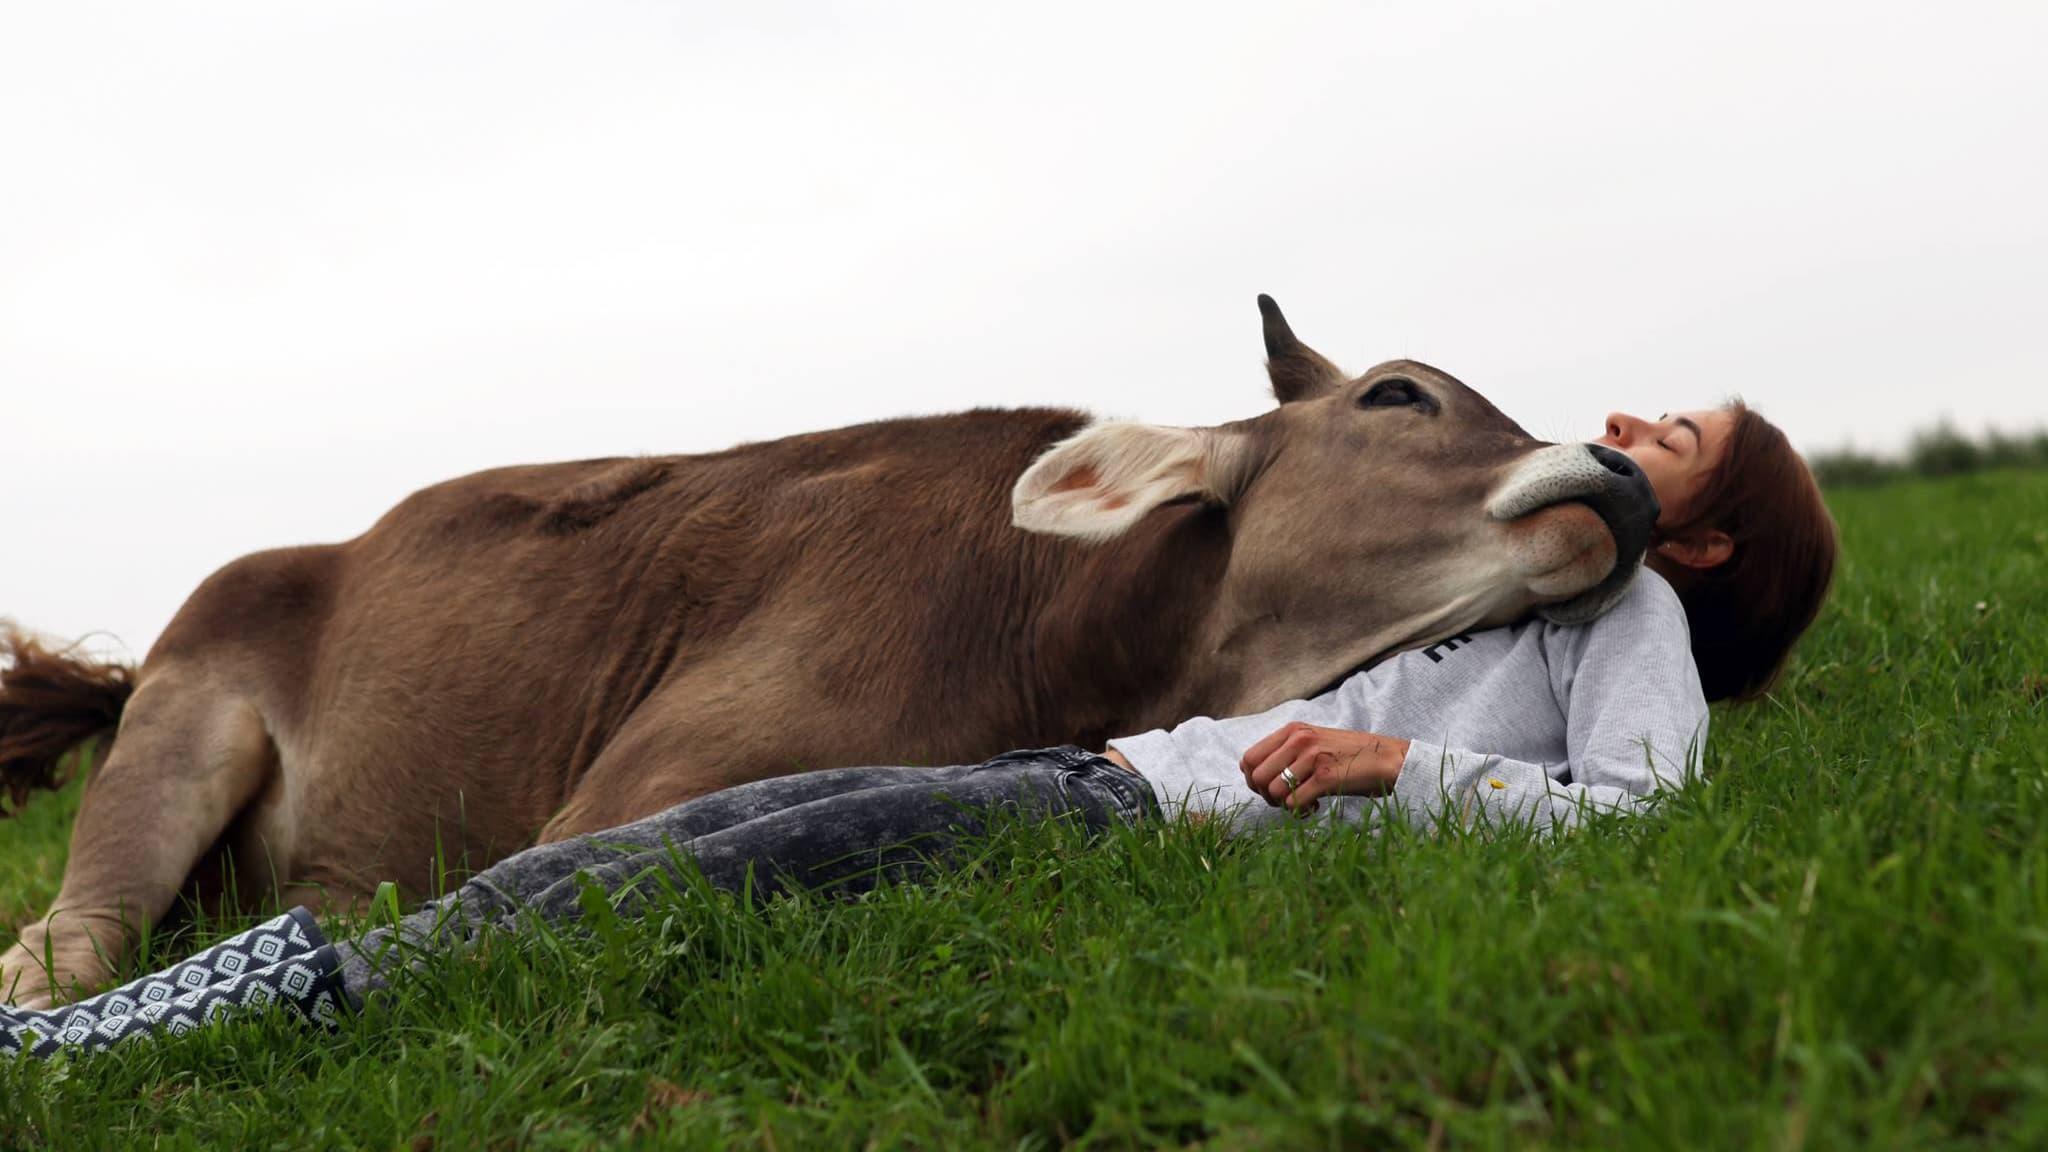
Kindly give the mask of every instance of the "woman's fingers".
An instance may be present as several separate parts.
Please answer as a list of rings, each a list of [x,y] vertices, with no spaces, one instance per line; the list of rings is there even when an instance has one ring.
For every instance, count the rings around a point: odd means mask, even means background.
[[[1269,802],[1275,805],[1284,805],[1290,796],[1313,774],[1318,758],[1322,756],[1320,732],[1307,726],[1290,737],[1281,745],[1287,759],[1285,769],[1276,771],[1266,783],[1264,793]]]
[[[1257,789],[1254,777],[1258,768],[1277,751],[1281,744],[1292,734],[1305,726],[1300,722],[1291,722],[1278,728],[1252,745],[1241,758],[1241,770],[1245,775],[1248,783]]]
[[[1409,742],[1370,732],[1321,728],[1298,721],[1281,727],[1248,749],[1240,763],[1249,787],[1270,803],[1305,812],[1322,796],[1346,794],[1379,795],[1391,790],[1410,748]]]
[[[1298,787],[1282,801],[1289,809],[1299,812],[1312,810],[1321,797],[1328,795],[1343,794],[1345,790],[1345,758],[1326,750],[1313,755],[1309,772],[1304,776],[1299,768],[1295,774],[1301,778]]]
[[[1276,745],[1256,764],[1249,777],[1250,788],[1275,806],[1284,803],[1288,790],[1284,772],[1291,770],[1298,786],[1304,768],[1296,765],[1303,764],[1314,749],[1316,738],[1314,730],[1306,725],[1291,725],[1275,735],[1280,737]]]

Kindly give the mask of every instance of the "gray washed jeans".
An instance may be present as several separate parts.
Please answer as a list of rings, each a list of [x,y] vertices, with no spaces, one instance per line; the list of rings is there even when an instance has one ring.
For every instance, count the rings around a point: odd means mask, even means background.
[[[579,917],[584,888],[595,883],[627,914],[672,876],[679,858],[691,861],[712,886],[741,892],[752,875],[752,891],[764,897],[797,888],[855,894],[886,880],[907,879],[949,859],[960,843],[986,832],[992,815],[1068,816],[1094,832],[1160,817],[1149,782],[1093,753],[1071,746],[1007,753],[981,764],[933,768],[877,767],[830,770],[762,780],[691,800],[643,820],[578,839],[528,848],[477,874],[452,893],[428,903],[393,925],[336,945],[343,990],[358,1006],[401,966],[425,954],[465,946],[485,924],[512,925],[521,917],[561,923]]]

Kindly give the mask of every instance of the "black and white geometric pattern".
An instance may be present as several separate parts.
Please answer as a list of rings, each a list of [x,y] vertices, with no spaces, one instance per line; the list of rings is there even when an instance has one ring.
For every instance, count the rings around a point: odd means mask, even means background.
[[[63,1050],[93,1050],[151,1033],[177,1034],[241,1011],[283,1004],[324,1026],[332,1026],[340,1017],[338,958],[304,908],[294,910],[219,944],[174,967],[78,1003],[46,1012],[0,1007],[0,1056],[24,1049],[41,1058]]]
[[[60,1029],[75,1015],[88,1014],[96,1018],[129,1014],[139,1007],[169,1000],[238,974],[271,965],[288,958],[316,950],[327,942],[311,914],[302,906],[220,942],[173,967],[141,977],[125,985],[68,1006],[48,1012]]]

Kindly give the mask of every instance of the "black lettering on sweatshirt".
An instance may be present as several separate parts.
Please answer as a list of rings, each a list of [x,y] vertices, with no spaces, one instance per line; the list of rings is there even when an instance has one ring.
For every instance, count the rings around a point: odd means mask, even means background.
[[[1442,664],[1445,654],[1455,651],[1463,645],[1471,643],[1472,637],[1468,634],[1459,634],[1425,648],[1421,651],[1434,663]]]

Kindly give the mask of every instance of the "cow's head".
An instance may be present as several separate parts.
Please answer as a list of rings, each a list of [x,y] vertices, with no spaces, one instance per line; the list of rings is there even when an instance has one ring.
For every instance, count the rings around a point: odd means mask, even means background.
[[[1197,500],[1228,507],[1233,540],[1218,649],[1234,646],[1233,632],[1265,637],[1352,628],[1357,662],[1469,629],[1508,623],[1534,611],[1559,622],[1589,621],[1617,600],[1640,564],[1658,508],[1648,483],[1625,455],[1593,444],[1551,445],[1536,439],[1457,379],[1414,361],[1393,361],[1352,378],[1297,340],[1271,298],[1260,296],[1269,372],[1279,407],[1257,418],[1211,428],[1175,428],[1100,422],[1053,447],[1023,474],[1012,493],[1016,524],[1029,530],[1094,540],[1115,538],[1161,504]]]

